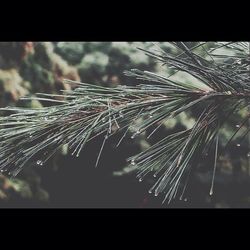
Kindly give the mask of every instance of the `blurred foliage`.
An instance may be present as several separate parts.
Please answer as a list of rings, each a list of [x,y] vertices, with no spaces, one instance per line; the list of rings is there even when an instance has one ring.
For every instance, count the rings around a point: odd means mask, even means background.
[[[20,97],[38,92],[56,93],[64,89],[69,89],[69,86],[61,82],[65,78],[75,80],[80,80],[79,76],[76,69],[72,67],[64,60],[60,56],[53,52],[54,48],[52,43],[46,42],[41,43],[23,42],[4,42],[0,44],[0,106],[16,106],[20,105],[28,107],[37,108],[43,105],[37,101],[32,101],[24,103],[19,101]],[[10,200],[6,205],[18,202],[21,198],[25,204],[30,204],[31,200],[39,202],[48,200],[49,194],[41,186],[41,178],[31,167],[28,172],[21,174],[19,178],[9,180],[5,177],[1,175],[2,180],[0,184],[0,194],[3,199]]]
[[[104,150],[99,170],[93,171],[93,163],[101,143],[97,140],[90,144],[79,158],[75,159],[67,155],[67,148],[63,148],[61,152],[44,168],[40,169],[35,166],[31,166],[14,179],[10,179],[0,174],[0,206],[42,206],[48,204],[63,206],[105,206],[108,199],[115,199],[117,203],[111,202],[107,204],[116,206],[120,202],[121,206],[126,207],[126,202],[131,202],[128,206],[135,207],[160,206],[160,201],[148,198],[147,189],[150,185],[151,181],[141,184],[137,183],[133,175],[134,169],[125,162],[127,157],[145,148],[174,130],[191,127],[196,119],[196,111],[191,109],[188,113],[182,114],[176,119],[169,120],[148,141],[146,138],[148,134],[144,133],[132,141],[128,138],[119,149],[115,149],[115,143],[110,141]],[[0,107],[25,105],[29,107],[38,107],[47,103],[32,102],[20,103],[19,98],[26,95],[31,95],[37,92],[50,93],[58,93],[62,90],[68,90],[70,86],[62,82],[63,78],[107,86],[115,86],[119,84],[133,85],[139,83],[124,76],[123,71],[135,68],[144,70],[161,72],[163,74],[173,74],[172,70],[161,65],[137,48],[150,49],[154,44],[147,42],[0,42]],[[250,201],[250,193],[246,189],[250,187],[249,176],[248,144],[239,148],[235,146],[228,149],[220,158],[220,167],[216,179],[216,194],[211,201],[208,192],[211,176],[211,160],[208,156],[192,184],[192,188],[196,190],[193,201],[190,206],[230,207],[235,206],[247,206]],[[239,118],[244,116],[240,112],[231,118],[231,123],[224,129],[221,138],[222,142],[232,134],[232,128],[236,126]],[[194,83],[194,79],[190,78],[185,75],[174,74],[171,79]],[[175,48],[164,42],[160,42],[161,47],[166,50],[175,52]],[[111,181],[116,186],[120,193],[116,194],[106,186]],[[177,202],[176,206],[184,207],[189,205]],[[197,183],[202,183],[202,188],[197,191]],[[234,155],[241,156],[238,161]],[[214,46],[210,42],[207,46]],[[134,188],[133,194],[129,191]],[[195,46],[193,42],[189,46]],[[92,201],[95,195],[96,200]],[[92,193],[87,192],[92,189]],[[96,202],[100,198],[100,203]]]
[[[59,42],[55,44],[55,52],[62,56],[66,60],[77,68],[82,81],[86,82],[90,82],[98,84],[103,84],[107,86],[114,85],[120,83],[128,85],[132,83],[123,75],[123,71],[136,67],[148,70],[153,68],[156,66],[156,62],[137,49],[137,47],[148,48],[153,44],[138,42],[83,42],[79,43]]]

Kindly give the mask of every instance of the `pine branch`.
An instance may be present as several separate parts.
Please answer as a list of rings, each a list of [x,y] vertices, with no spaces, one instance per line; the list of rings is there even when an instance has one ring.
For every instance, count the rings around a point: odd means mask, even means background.
[[[171,80],[171,76],[164,76],[150,72],[134,69],[124,73],[128,76],[144,82],[135,86],[120,86],[112,88],[65,80],[69,84],[78,86],[74,90],[66,91],[61,95],[39,94],[35,97],[27,97],[22,99],[33,99],[54,102],[55,105],[38,109],[13,108],[9,107],[0,109],[10,114],[0,118],[0,171],[15,177],[25,166],[32,162],[42,165],[58,151],[62,145],[67,144],[72,155],[79,156],[85,144],[97,136],[103,136],[103,142],[96,161],[96,166],[98,165],[106,140],[119,131],[123,130],[124,134],[117,143],[118,146],[131,129],[133,139],[153,125],[157,126],[150,136],[168,119],[173,118],[186,111],[197,107],[201,110],[195,125],[190,129],[169,135],[139,154],[130,158],[131,164],[137,166],[139,181],[142,181],[149,172],[154,172],[154,177],[158,178],[149,192],[157,196],[161,193],[165,194],[164,200],[169,202],[178,195],[182,198],[185,193],[192,170],[199,163],[199,159],[214,145],[215,159],[213,173],[215,173],[218,150],[220,130],[237,107],[241,104],[241,108],[249,107],[250,94],[249,69],[250,60],[248,43],[217,43],[216,47],[210,50],[205,48],[206,43],[200,43],[190,49],[188,44],[183,42],[172,42],[179,52],[177,56],[168,54],[155,44],[158,50],[154,52],[141,49],[148,55],[171,67],[176,72],[185,72],[203,83],[199,86]],[[228,55],[219,55],[221,48],[228,49]],[[242,126],[248,121],[249,115],[243,122]],[[214,174],[210,194],[213,190]],[[198,54],[197,49],[204,54]],[[139,118],[142,123],[136,123]],[[240,130],[240,126],[233,136]]]

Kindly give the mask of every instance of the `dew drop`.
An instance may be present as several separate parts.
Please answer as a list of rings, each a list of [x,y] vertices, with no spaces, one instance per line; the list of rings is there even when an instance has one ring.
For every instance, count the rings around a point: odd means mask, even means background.
[[[43,161],[39,160],[37,161],[37,165],[43,166]]]
[[[156,193],[153,195],[157,197],[158,195],[158,193]]]
[[[213,194],[213,190],[210,190],[209,195],[212,196]]]
[[[186,198],[183,200],[186,202],[189,200]]]
[[[131,139],[133,139],[138,135],[141,133],[140,130],[136,131],[131,137]]]
[[[149,190],[148,193],[151,194],[152,194],[152,190]]]
[[[235,145],[238,147],[240,147],[242,145],[238,143],[238,144]]]
[[[247,157],[250,157],[250,151],[247,155]]]
[[[237,128],[239,128],[241,126],[237,124],[236,127]]]
[[[152,118],[154,116],[151,114],[150,113],[149,118]]]
[[[155,174],[152,176],[156,178],[158,176]]]
[[[123,113],[121,112],[123,111],[119,111],[119,117],[122,118],[124,117]]]
[[[141,178],[140,177],[139,182],[142,182],[144,180]]]
[[[134,159],[132,160],[131,161],[131,165],[135,166],[134,165],[136,164]]]

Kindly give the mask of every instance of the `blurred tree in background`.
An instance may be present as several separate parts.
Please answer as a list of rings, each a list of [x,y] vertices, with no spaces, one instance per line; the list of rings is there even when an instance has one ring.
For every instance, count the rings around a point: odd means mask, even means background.
[[[161,206],[161,201],[154,197],[149,196],[147,191],[153,182],[149,179],[139,184],[134,175],[133,168],[129,167],[126,161],[128,157],[147,148],[156,141],[174,131],[184,127],[188,128],[193,125],[197,116],[195,109],[165,123],[150,139],[146,140],[147,134],[142,134],[134,140],[127,139],[119,148],[115,148],[115,138],[109,141],[104,150],[100,165],[97,169],[93,168],[101,142],[98,138],[89,143],[77,160],[67,153],[67,148],[63,148],[45,167],[30,166],[14,179],[9,179],[0,174],[0,207],[10,206],[21,207],[41,206],[64,207],[157,207]],[[59,93],[63,90],[70,89],[70,85],[63,83],[63,78],[100,85],[113,87],[119,84],[126,85],[134,85],[138,83],[123,75],[124,70],[135,68],[156,72],[173,73],[136,48],[150,49],[153,43],[143,42],[1,42],[0,47],[0,107],[24,105],[19,101],[20,97],[30,94],[41,93]],[[218,172],[215,180],[216,190],[215,195],[211,198],[208,193],[212,173],[211,168],[212,159],[206,159],[203,166],[192,181],[190,189],[194,190],[192,198],[189,202],[178,201],[171,205],[177,207],[233,207],[250,205],[250,184],[248,158],[249,145],[243,145],[239,148],[233,145],[220,159]],[[233,127],[237,125],[237,120],[245,114],[240,113],[232,118],[231,122],[225,130],[223,135],[226,139],[232,132]],[[28,107],[36,107],[50,105],[45,102],[31,101],[24,104]],[[184,74],[172,75],[174,80],[187,81],[194,80]],[[174,48],[162,41],[161,46],[164,50],[175,52]],[[195,42],[191,42],[190,47],[194,46]],[[198,184],[203,188],[197,189]],[[206,46],[213,46],[212,42]]]

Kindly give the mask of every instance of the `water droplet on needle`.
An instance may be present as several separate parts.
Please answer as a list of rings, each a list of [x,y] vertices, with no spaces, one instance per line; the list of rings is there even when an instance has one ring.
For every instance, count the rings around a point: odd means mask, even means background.
[[[131,165],[135,166],[134,165],[136,164],[134,159],[132,160],[131,161]]]
[[[37,163],[37,165],[43,166],[43,161],[42,160],[38,160]]]
[[[122,118],[124,117],[123,113],[121,112],[123,111],[119,111],[119,117]]]

